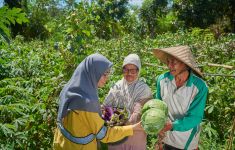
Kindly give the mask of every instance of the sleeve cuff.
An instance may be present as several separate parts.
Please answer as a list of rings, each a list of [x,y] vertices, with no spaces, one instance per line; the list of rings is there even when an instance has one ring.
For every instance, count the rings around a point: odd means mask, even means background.
[[[178,123],[178,121],[174,121],[172,124],[172,128],[171,131],[174,131]]]

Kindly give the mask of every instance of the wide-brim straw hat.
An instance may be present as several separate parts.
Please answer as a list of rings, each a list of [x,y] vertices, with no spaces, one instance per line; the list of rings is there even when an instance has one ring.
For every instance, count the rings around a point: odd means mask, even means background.
[[[162,62],[166,64],[167,64],[167,58],[169,55],[174,57],[184,63],[189,67],[197,74],[202,77],[203,77],[203,75],[198,66],[195,60],[189,47],[187,46],[175,46],[177,47],[161,48],[162,49],[157,48],[153,49],[153,52],[156,57]]]

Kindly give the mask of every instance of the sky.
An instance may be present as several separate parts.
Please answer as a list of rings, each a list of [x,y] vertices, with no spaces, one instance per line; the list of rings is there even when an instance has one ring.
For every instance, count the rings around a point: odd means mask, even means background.
[[[3,5],[3,1],[5,0],[0,0],[0,7],[4,6]]]
[[[142,4],[143,0],[129,0],[130,5],[131,4],[140,6]]]

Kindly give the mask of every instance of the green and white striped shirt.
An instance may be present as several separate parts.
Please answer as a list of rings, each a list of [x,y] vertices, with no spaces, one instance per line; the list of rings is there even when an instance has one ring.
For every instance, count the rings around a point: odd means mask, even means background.
[[[198,147],[198,143],[200,130],[199,128],[203,118],[206,101],[208,92],[208,88],[205,82],[200,78],[195,75],[191,72],[187,81],[184,85],[179,88],[177,88],[174,77],[168,71],[167,73],[160,75],[157,80],[157,89],[156,98],[162,100],[167,103],[168,107],[168,112],[169,118],[173,123],[173,127],[172,131],[168,131],[164,140],[165,143],[180,149],[195,149]]]

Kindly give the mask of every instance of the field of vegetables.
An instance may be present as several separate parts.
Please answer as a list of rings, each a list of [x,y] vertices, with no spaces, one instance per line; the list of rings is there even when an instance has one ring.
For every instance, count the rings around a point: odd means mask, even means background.
[[[196,29],[190,31],[179,31],[175,33],[167,33],[160,35],[153,39],[148,38],[141,39],[132,35],[127,35],[121,38],[109,40],[94,39],[90,42],[76,49],[68,48],[66,41],[53,41],[55,40],[23,42],[23,38],[19,36],[9,45],[3,41],[0,41],[0,136],[0,149],[51,149],[53,138],[53,133],[56,126],[56,121],[58,105],[58,96],[62,87],[69,79],[74,70],[81,60],[90,54],[97,52],[103,54],[114,63],[114,72],[105,88],[98,90],[101,104],[112,84],[121,78],[121,67],[123,58],[130,53],[136,53],[141,57],[142,65],[141,76],[152,89],[153,94],[155,94],[155,78],[160,74],[166,71],[166,67],[157,60],[152,54],[152,48],[160,48],[179,45],[189,45],[191,48],[200,66],[204,73],[204,78],[209,88],[209,95],[206,106],[205,115],[202,126],[202,132],[200,142],[200,149],[205,150],[213,149],[220,150],[228,148],[234,149],[235,141],[234,135],[235,103],[235,34],[227,34],[222,36],[218,39],[214,38],[213,34],[206,30]],[[148,150],[153,149],[155,138],[154,136],[148,136]]]

